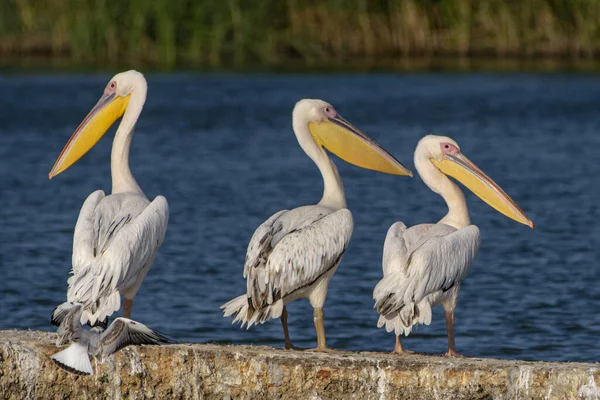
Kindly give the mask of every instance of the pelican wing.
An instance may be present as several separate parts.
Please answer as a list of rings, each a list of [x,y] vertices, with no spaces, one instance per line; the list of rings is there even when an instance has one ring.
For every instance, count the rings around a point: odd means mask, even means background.
[[[171,341],[159,332],[155,331],[140,323],[129,319],[120,317],[115,319],[108,329],[101,334],[100,340],[98,345],[99,351],[103,356],[107,356],[116,352],[129,345],[154,344],[164,344]]]
[[[87,256],[79,258],[86,264],[73,267],[73,275],[69,280],[68,301],[82,303],[91,316],[84,313],[82,322],[101,320],[120,308],[120,297],[123,291],[132,286],[153,260],[164,238],[168,221],[169,210],[167,200],[159,195],[150,204],[143,196],[128,194],[106,196],[97,204],[93,217],[93,226],[87,221],[77,232],[76,242],[85,248],[79,251]],[[92,258],[88,259],[91,252]]]
[[[288,210],[281,210],[273,215],[257,228],[250,241],[247,250],[243,275],[245,279],[248,275],[248,271],[262,263],[266,262],[266,259],[272,248],[271,244],[275,230],[274,224],[279,218],[279,217],[288,212]]]
[[[309,206],[299,208],[280,215],[272,224],[270,235],[264,241],[263,257],[247,265],[247,295],[254,309],[258,310],[273,303],[294,292],[310,285],[336,265],[343,254],[350,239],[353,228],[352,216],[349,210],[343,209],[332,213],[328,208],[317,206]],[[270,243],[266,243],[268,238],[271,238]]]
[[[82,206],[75,228],[74,235],[72,257],[72,262],[73,272],[77,273],[79,269],[83,268],[92,263],[95,257],[94,254],[98,237],[94,228],[95,219],[94,217],[96,209],[101,200],[105,198],[105,193],[101,190],[97,190],[89,195]]]
[[[428,295],[440,290],[446,291],[462,281],[468,272],[479,246],[479,229],[474,225],[458,230],[443,224],[436,224],[428,229],[419,239],[412,237],[412,246],[403,268],[398,268],[388,273],[377,285],[374,292],[377,310],[382,316],[399,310],[408,304],[417,304]]]
[[[383,252],[383,268],[384,276],[394,272],[405,271],[408,269],[408,259],[413,250],[432,236],[443,236],[456,230],[448,225],[424,224],[416,225],[409,228],[402,222],[397,222],[389,228],[386,237]],[[429,231],[433,227],[435,227],[433,231]]]
[[[406,269],[407,265],[406,264],[409,252],[407,248],[407,244],[404,238],[404,234],[407,232],[407,228],[405,224],[401,222],[395,222],[389,229],[385,238],[382,263],[384,276],[385,276],[395,271],[400,271]]]

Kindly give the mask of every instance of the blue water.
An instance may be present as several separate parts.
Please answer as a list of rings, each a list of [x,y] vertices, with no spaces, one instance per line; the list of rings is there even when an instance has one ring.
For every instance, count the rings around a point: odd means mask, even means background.
[[[134,303],[133,317],[182,341],[283,345],[279,320],[243,331],[222,317],[218,306],[246,290],[242,272],[246,246],[255,228],[275,211],[318,202],[323,191],[319,172],[298,146],[291,128],[291,111],[296,100],[305,97],[325,98],[343,115],[412,168],[412,154],[418,140],[427,133],[445,134],[457,140],[464,153],[508,192],[536,224],[535,231],[502,216],[469,193],[467,197],[473,223],[481,227],[482,244],[471,272],[463,284],[456,313],[457,350],[471,356],[547,360],[598,361],[600,350],[599,219],[600,75],[522,74],[284,75],[148,75],[149,97],[134,136],[131,159],[133,173],[149,198],[161,193],[169,200],[171,213],[165,242]],[[48,316],[55,305],[65,300],[73,231],[79,209],[88,194],[97,189],[110,190],[109,156],[113,130],[75,166],[50,182],[46,177],[65,142],[101,94],[110,76],[0,76],[0,169],[2,180],[0,195],[0,328],[52,330]],[[439,220],[445,213],[444,203],[417,178],[395,177],[362,170],[336,159],[355,221],[354,235],[341,265],[331,283],[324,311],[328,345],[336,349],[388,351],[393,348],[394,336],[376,328],[377,314],[372,308],[372,290],[380,278],[382,245],[389,225],[400,219],[408,225]],[[445,351],[447,343],[442,308],[436,308],[432,325],[418,328],[404,343],[408,349],[433,353]],[[305,299],[289,305],[291,338],[297,346],[316,346],[310,304]]]

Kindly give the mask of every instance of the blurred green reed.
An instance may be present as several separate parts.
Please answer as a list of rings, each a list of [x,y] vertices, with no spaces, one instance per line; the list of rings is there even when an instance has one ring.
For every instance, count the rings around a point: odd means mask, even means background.
[[[1,0],[0,5],[0,57],[51,56],[63,57],[75,63],[141,63],[168,67],[180,64],[216,66],[265,65],[282,65],[292,62],[320,65],[359,60],[376,64],[378,59],[405,56],[525,56],[592,58],[600,53],[600,0]]]

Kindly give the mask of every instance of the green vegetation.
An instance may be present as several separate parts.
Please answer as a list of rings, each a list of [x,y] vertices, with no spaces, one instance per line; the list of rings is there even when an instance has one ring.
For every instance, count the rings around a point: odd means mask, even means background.
[[[225,66],[259,65],[274,66],[296,63],[320,66],[360,61],[375,64],[380,60],[420,56],[553,57],[592,58],[600,54],[600,0],[1,0],[0,5],[0,58],[42,56],[65,59],[74,64],[147,64],[168,67],[179,65]]]

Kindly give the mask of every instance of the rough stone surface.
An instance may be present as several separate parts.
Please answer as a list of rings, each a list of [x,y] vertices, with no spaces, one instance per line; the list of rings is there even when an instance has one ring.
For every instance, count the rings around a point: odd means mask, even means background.
[[[507,361],[490,359],[447,359],[442,357],[372,353],[335,352],[328,354],[247,346],[225,346],[206,344],[179,344],[159,347],[155,346],[128,347],[101,364],[93,364],[96,375],[83,377],[70,374],[58,368],[48,357],[58,350],[54,345],[55,334],[35,331],[0,331],[0,398],[9,399],[237,399],[522,399],[600,399],[600,364]]]

